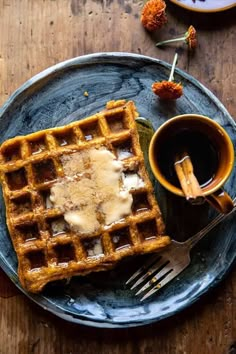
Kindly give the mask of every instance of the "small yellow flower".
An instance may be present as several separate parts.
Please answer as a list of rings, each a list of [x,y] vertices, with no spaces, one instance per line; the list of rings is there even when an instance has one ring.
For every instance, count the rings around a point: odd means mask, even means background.
[[[169,81],[164,81],[160,82],[155,82],[152,84],[152,88],[153,92],[161,98],[161,99],[166,100],[173,99],[177,99],[183,95],[183,89],[182,84]]]
[[[152,85],[152,90],[160,99],[167,100],[172,100],[177,99],[183,95],[183,87],[181,83],[177,83],[173,82],[174,78],[173,74],[174,74],[175,67],[178,59],[178,54],[176,53],[174,57],[170,75],[168,81],[154,82]]]
[[[187,44],[189,49],[191,50],[197,47],[197,32],[195,28],[191,25],[188,29],[184,36],[167,40],[162,41],[157,43],[156,44],[157,47],[162,46],[166,44],[175,42],[179,41],[183,41]]]
[[[149,31],[153,31],[162,27],[167,21],[166,12],[165,14],[166,4],[164,0],[149,0],[144,6],[142,10],[141,17],[141,22],[145,28]]]

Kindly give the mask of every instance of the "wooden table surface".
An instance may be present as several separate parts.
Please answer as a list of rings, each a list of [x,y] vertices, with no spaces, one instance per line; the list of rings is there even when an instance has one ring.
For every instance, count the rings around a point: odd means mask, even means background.
[[[178,48],[179,58],[178,67],[191,74],[210,89],[224,104],[232,116],[236,118],[236,77],[235,54],[236,32],[236,8],[221,13],[205,14],[189,12],[167,1],[168,24],[162,29],[151,35],[144,30],[139,19],[142,1],[137,0],[0,0],[0,106],[12,92],[33,75],[54,64],[69,58],[89,53],[105,51],[122,51],[145,54],[171,62],[176,48]],[[96,329],[68,323],[55,317],[37,306],[20,293],[0,270],[0,354],[38,354],[116,353],[169,354],[213,354],[236,353],[235,272],[231,271],[224,281],[206,295],[190,308],[160,323],[137,328],[120,330]],[[185,45],[173,45],[163,50],[157,49],[154,44],[158,40],[184,33],[190,24],[194,25],[198,33],[199,44],[195,52],[189,54]]]

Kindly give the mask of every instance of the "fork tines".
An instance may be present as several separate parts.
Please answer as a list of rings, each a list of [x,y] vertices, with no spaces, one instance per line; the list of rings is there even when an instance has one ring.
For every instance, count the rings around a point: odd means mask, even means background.
[[[131,287],[131,291],[132,290],[142,285],[142,286],[135,294],[135,296],[146,293],[141,299],[140,302],[152,295],[156,292],[164,285],[174,276],[170,273],[174,273],[169,259],[168,259],[163,255],[155,255],[143,266],[139,269],[127,280],[126,284],[134,283]]]

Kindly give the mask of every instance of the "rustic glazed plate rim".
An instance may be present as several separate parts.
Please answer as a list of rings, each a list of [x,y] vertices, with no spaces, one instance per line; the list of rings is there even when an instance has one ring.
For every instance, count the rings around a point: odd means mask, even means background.
[[[43,295],[32,295],[23,290],[19,283],[16,271],[0,256],[0,264],[7,275],[14,274],[14,276],[10,276],[11,279],[20,290],[28,297],[46,310],[51,312],[59,317],[68,321],[90,326],[106,328],[132,327],[139,326],[161,320],[171,316],[191,305],[195,302],[212,287],[219,283],[231,268],[234,262],[228,263],[223,272],[207,287],[202,289],[198,296],[188,301],[188,303],[177,308],[162,316],[156,314],[145,321],[141,319],[137,320],[132,319],[118,322],[107,319],[105,321],[97,319],[86,317],[82,315],[74,315],[55,305],[47,298]],[[161,60],[150,57],[137,54],[121,52],[106,52],[104,53],[96,53],[82,56],[64,61],[53,66],[32,77],[14,92],[4,104],[0,112],[0,116],[5,112],[19,95],[39,81],[64,68],[71,68],[74,66],[94,63],[95,60],[110,59],[110,63],[112,63],[112,58],[125,58],[127,62],[131,59],[142,62],[143,61],[164,66],[168,69],[171,65]],[[177,69],[176,72],[190,82],[202,90],[205,94],[210,95],[211,99],[224,113],[234,126],[236,130],[236,124],[223,105],[209,90],[190,75],[181,70]]]
[[[183,3],[178,0],[169,0],[173,3],[176,4],[176,5],[188,10],[196,12],[207,13],[212,13],[225,11],[230,9],[236,6],[236,3],[232,0],[232,4],[231,4],[224,6],[216,7],[208,9],[202,7],[200,2],[198,7],[193,6]]]

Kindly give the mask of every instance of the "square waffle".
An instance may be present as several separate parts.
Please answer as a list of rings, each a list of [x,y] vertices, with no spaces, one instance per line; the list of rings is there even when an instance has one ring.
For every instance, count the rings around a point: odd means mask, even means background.
[[[105,110],[82,120],[74,122],[66,126],[44,130],[25,136],[21,136],[5,141],[0,148],[0,175],[6,210],[6,219],[12,242],[18,258],[18,273],[21,284],[28,291],[36,293],[41,291],[47,283],[77,275],[84,275],[94,271],[106,270],[115,266],[119,260],[127,256],[136,255],[156,251],[170,243],[170,238],[165,235],[165,228],[159,208],[153,193],[152,185],[145,169],[143,156],[140,146],[135,119],[138,115],[134,103],[121,100],[108,102]],[[115,161],[119,161],[122,167],[122,179],[119,183],[124,186],[129,181],[129,194],[132,198],[131,210],[113,222],[106,223],[101,212],[97,219],[98,227],[85,231],[74,227],[66,221],[65,212],[53,200],[52,191],[65,180],[63,194],[69,184],[80,180],[80,185],[87,186],[80,173],[73,175],[73,168],[68,171],[68,164],[64,161],[73,161],[74,157],[83,157],[83,168],[88,182],[93,181],[93,175],[89,174],[89,161],[87,153],[98,149],[111,153]],[[74,163],[75,169],[79,167]],[[81,195],[85,196],[82,190]]]

